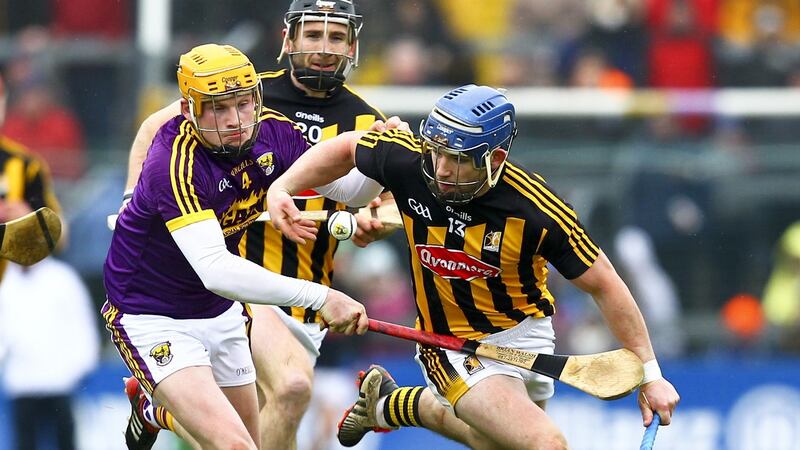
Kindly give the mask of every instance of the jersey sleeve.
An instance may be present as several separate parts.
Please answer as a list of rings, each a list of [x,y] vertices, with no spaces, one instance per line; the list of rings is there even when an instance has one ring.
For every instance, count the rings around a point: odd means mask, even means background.
[[[154,158],[148,158],[147,165],[142,173],[147,179],[145,185],[153,205],[171,232],[193,223],[208,219],[216,219],[216,215],[210,205],[210,194],[214,192],[206,159],[199,156],[203,150],[196,139],[190,136],[188,122],[184,122],[178,135],[172,141],[161,139],[154,140],[148,154],[152,154]]]
[[[547,231],[544,235],[540,249],[540,253],[567,279],[573,279],[579,276],[592,266],[599,254],[600,249],[591,239],[585,230],[572,206],[562,200],[552,191],[541,183],[545,187],[541,191],[540,201],[549,220],[549,224],[545,227]]]
[[[359,112],[354,115],[355,122],[353,130],[368,130],[375,121],[379,119],[385,121],[386,117],[383,112],[368,102],[359,94],[345,84],[344,86],[355,101],[356,107]]]
[[[362,136],[358,142],[356,148],[355,163],[359,171],[368,177],[374,179],[382,185],[390,189],[405,177],[413,170],[420,170],[418,162],[421,151],[420,143],[411,133],[397,130],[387,130],[381,133],[375,132],[369,132]]]

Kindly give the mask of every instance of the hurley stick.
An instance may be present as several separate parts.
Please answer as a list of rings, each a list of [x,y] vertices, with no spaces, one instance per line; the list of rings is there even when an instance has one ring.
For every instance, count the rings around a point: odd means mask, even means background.
[[[51,253],[60,239],[62,224],[57,214],[47,207],[43,207],[14,220],[0,224],[0,258],[7,259],[19,264],[28,266],[40,261]]]
[[[527,369],[560,381],[603,400],[614,400],[628,395],[639,386],[643,378],[643,369],[641,360],[630,350],[622,349],[595,354],[583,355],[555,355],[531,352],[513,348],[501,347],[472,340],[436,334],[376,320],[370,319],[369,330],[413,341],[423,344],[477,355]]]

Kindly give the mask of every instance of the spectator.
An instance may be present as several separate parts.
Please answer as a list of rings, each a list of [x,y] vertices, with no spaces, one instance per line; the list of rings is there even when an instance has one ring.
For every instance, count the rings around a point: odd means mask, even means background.
[[[516,2],[509,18],[509,30],[512,34],[506,40],[506,46],[521,51],[527,51],[532,65],[528,85],[547,86],[562,84],[557,79],[568,79],[571,66],[587,28],[586,6],[584,0],[566,0],[555,2],[543,0]]]
[[[681,356],[685,348],[685,333],[680,329],[681,307],[674,284],[657,259],[651,239],[644,230],[634,227],[625,227],[615,236],[614,249],[618,257],[619,267],[639,304],[649,328],[655,351],[662,356],[671,357]]]
[[[52,256],[30,267],[10,264],[0,289],[0,345],[5,351],[2,387],[11,400],[13,429],[16,435],[16,449],[23,450],[54,448],[68,450],[76,448],[72,402],[72,396],[81,379],[96,366],[99,354],[99,338],[94,318],[92,302],[86,287],[73,268]]]
[[[721,17],[721,42],[716,51],[720,66],[719,74],[721,82],[728,86],[757,87],[768,86],[784,86],[790,84],[793,72],[800,61],[800,3],[789,1],[755,2],[739,1],[737,7],[724,8]]]
[[[765,24],[764,19],[769,19],[759,10],[779,10],[781,18],[779,25],[775,31],[780,35],[780,39],[786,42],[800,43],[800,3],[793,0],[720,0],[719,31],[720,36],[728,43],[741,48],[750,47],[757,39],[757,35],[762,33],[757,29]]]
[[[583,46],[601,48],[610,64],[626,74],[638,85],[643,85],[645,80],[645,60],[644,55],[647,41],[646,36],[647,31],[644,25],[644,2],[637,0],[587,0],[585,4],[590,25],[588,32],[584,35],[582,40]]]
[[[416,2],[395,2],[370,9],[369,5],[364,5],[363,15],[371,18],[369,30],[365,28],[364,41],[372,45],[367,50],[378,51],[382,53],[385,64],[380,67],[373,66],[366,68],[373,73],[366,76],[371,81],[378,81],[388,84],[458,84],[465,80],[472,80],[474,72],[471,61],[460,42],[453,38],[435,3],[431,0],[425,0]],[[391,30],[392,39],[387,41],[386,30]],[[402,64],[412,65],[414,72]],[[400,57],[402,62],[395,61],[394,57]]]
[[[15,87],[16,99],[11,103],[5,123],[2,130],[3,134],[25,145],[45,159],[51,168],[54,178],[59,179],[75,180],[83,174],[85,166],[84,141],[81,125],[71,111],[60,102],[51,85],[40,75],[35,74]]]
[[[703,20],[695,4],[701,1],[675,0],[653,0],[648,11],[648,25],[651,36],[651,43],[648,51],[649,69],[649,85],[656,88],[706,88],[712,86],[712,72],[709,39],[713,31]]]
[[[124,82],[126,90],[130,84],[126,75],[131,68],[122,66],[109,56],[134,58],[131,42],[134,4],[133,0],[50,0],[50,9],[53,15],[50,30],[56,41],[73,43],[72,48],[77,51],[76,58],[69,58],[59,69],[59,75],[64,82],[69,103],[85,128],[90,143],[107,144],[128,122],[130,109],[119,102],[110,102],[107,95],[97,94],[120,92]],[[111,52],[105,57],[95,57],[99,48]]]
[[[53,17],[52,28],[54,35],[70,38],[77,36],[85,36],[116,40],[127,38],[130,31],[130,13],[132,9],[129,0],[116,0],[112,2],[105,0],[72,0],[68,1],[50,0]]]
[[[412,37],[404,37],[395,40],[388,45],[384,53],[385,67],[391,67],[387,74],[386,83],[393,85],[426,85],[434,77],[430,69],[434,65],[432,56],[420,39]]]
[[[710,290],[714,285],[710,278],[716,274],[715,269],[709,260],[711,247],[711,232],[714,228],[710,223],[712,185],[704,161],[709,157],[696,140],[687,139],[681,132],[677,118],[666,115],[652,118],[648,124],[648,130],[623,157],[630,166],[631,173],[626,204],[627,224],[643,229],[652,239],[658,259],[675,282],[681,299],[685,301],[691,298],[709,302],[713,297]]]
[[[554,86],[558,84],[556,71],[557,67],[557,57],[552,48],[546,45],[532,45],[523,38],[511,40],[496,54],[496,58],[503,70],[494,70],[495,81],[498,86],[508,87],[521,86]]]
[[[713,72],[710,40],[715,30],[715,9],[713,0],[650,0],[647,15],[647,22],[651,37],[647,55],[650,87],[658,88],[693,89],[713,87]],[[704,132],[709,123],[706,117],[695,115],[688,115],[680,118],[680,124],[684,131],[696,134]]]
[[[633,81],[626,73],[610,65],[604,53],[598,49],[590,49],[583,52],[578,58],[574,66],[571,78],[571,83],[572,87],[589,88],[616,89],[629,89],[633,87]]]

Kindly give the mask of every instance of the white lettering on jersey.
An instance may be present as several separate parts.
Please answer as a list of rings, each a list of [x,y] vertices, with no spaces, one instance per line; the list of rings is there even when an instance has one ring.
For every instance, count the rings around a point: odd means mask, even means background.
[[[224,179],[220,180],[218,186],[219,192],[223,192],[224,190],[228,188],[232,188],[232,185],[228,178],[222,178]]]
[[[454,215],[460,219],[464,221],[468,222],[472,221],[472,217],[467,212],[461,211],[457,211],[449,205],[448,204],[445,208],[447,212],[448,212]]]
[[[313,113],[313,114],[300,111],[295,113],[295,117],[299,119],[303,119],[313,121],[319,123],[325,123],[325,118],[317,113]]]
[[[413,198],[409,198],[408,201],[409,207],[418,215],[429,220],[432,220],[432,216],[428,207],[422,204]]]

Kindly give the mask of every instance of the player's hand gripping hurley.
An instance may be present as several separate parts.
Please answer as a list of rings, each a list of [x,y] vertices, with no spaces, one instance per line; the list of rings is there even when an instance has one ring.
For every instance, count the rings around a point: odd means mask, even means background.
[[[661,419],[658,413],[655,413],[652,420],[651,424],[647,427],[643,437],[641,445],[639,450],[652,450],[654,445],[655,440],[659,425],[660,425]]]
[[[554,355],[537,353],[483,343],[473,340],[441,335],[376,320],[369,319],[369,330],[437,347],[470,353],[527,369],[560,381],[584,392],[603,400],[614,400],[628,395],[640,385],[644,374],[641,360],[631,350],[621,349],[597,354],[581,355]]]

